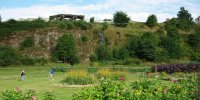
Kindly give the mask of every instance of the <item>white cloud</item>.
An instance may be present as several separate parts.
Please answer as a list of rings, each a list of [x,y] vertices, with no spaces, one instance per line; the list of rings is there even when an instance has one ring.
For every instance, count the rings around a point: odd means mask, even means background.
[[[32,18],[43,17],[48,18],[48,16],[56,14],[64,13],[75,14],[82,14],[86,16],[86,20],[93,16],[96,19],[101,20],[107,18],[112,18],[114,12],[120,10],[124,11],[130,16],[132,20],[137,21],[146,21],[146,18],[151,14],[155,14],[157,17],[159,22],[165,21],[168,18],[176,17],[177,12],[178,12],[180,7],[183,6],[192,14],[194,18],[198,16],[200,7],[199,5],[195,4],[195,0],[144,0],[128,0],[124,1],[120,0],[106,0],[103,2],[98,4],[78,5],[71,4],[55,5],[34,5],[29,7],[19,8],[0,8],[0,13],[4,21],[5,20],[12,18],[18,19],[19,18]],[[58,1],[60,0],[50,0],[51,2]],[[84,2],[84,0],[79,0],[79,2]],[[42,0],[40,1],[44,1],[46,0]]]

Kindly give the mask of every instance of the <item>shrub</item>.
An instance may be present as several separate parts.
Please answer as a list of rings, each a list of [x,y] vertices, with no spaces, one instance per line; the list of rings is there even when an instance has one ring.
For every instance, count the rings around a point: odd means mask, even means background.
[[[53,57],[60,61],[67,62],[71,64],[71,65],[75,64],[79,62],[77,55],[76,47],[75,42],[75,40],[73,36],[68,34],[64,34],[63,36],[59,38],[56,46],[54,51],[53,52]]]
[[[141,37],[138,42],[138,46],[136,48],[136,55],[141,58],[145,59],[149,61],[155,61],[156,55],[156,50],[158,46],[159,40],[158,36],[153,33],[147,32],[148,33],[144,33]]]
[[[0,66],[6,66],[15,64],[19,64],[19,56],[17,51],[11,47],[5,46],[1,47],[0,48]]]
[[[106,46],[104,45],[99,46],[96,50],[96,54],[98,59],[98,61],[102,61],[111,60],[112,58],[112,53],[110,49]]]
[[[20,46],[23,50],[23,48],[33,47],[34,45],[34,37],[32,36],[27,36],[29,37],[25,37],[23,41],[21,42]]]
[[[94,23],[94,17],[91,17],[90,19],[90,23]]]
[[[200,62],[200,51],[196,51],[198,52],[193,52],[191,56],[191,60],[195,61]]]
[[[116,81],[106,80],[102,80],[100,83],[100,85],[93,87],[88,88],[84,88],[82,92],[77,93],[73,95],[73,99],[71,100],[90,100],[88,99],[93,100],[132,100],[132,95],[130,91],[128,90],[127,89],[124,83],[125,82]]]
[[[138,65],[142,63],[140,59],[136,58],[128,58],[124,59],[122,64],[125,65]]]
[[[98,60],[98,58],[96,54],[91,54],[89,58],[91,62],[94,62]]]
[[[109,24],[107,23],[109,22],[103,22],[102,25],[102,29],[104,32],[107,28],[108,29]]]
[[[87,30],[89,28],[89,24],[85,21],[79,20],[80,21],[75,21],[75,25],[79,27],[83,30]]]
[[[192,79],[174,80],[173,82],[165,84],[164,85],[162,81],[159,80],[153,79],[148,79],[140,81],[136,81],[132,83],[133,92],[133,96],[132,99],[149,100],[156,100],[165,99],[163,100],[176,99],[174,100],[182,99],[186,100],[191,99],[195,99],[197,96],[197,83],[196,81]]]
[[[75,27],[73,22],[71,21],[67,21],[67,29],[70,30],[74,28]]]
[[[2,98],[4,100],[30,100],[32,96],[33,96],[37,95],[35,94],[35,90],[29,89],[27,90],[23,90],[25,91],[19,90],[4,90],[2,93],[1,99]]]
[[[87,42],[88,41],[88,37],[85,35],[84,34],[81,38],[82,42]]]
[[[61,81],[64,82],[71,85],[71,84],[82,85],[91,84],[95,82],[95,78],[89,75],[88,71],[86,70],[70,70],[70,71],[66,73],[66,77],[65,80]]]
[[[51,92],[46,92],[44,95],[44,99],[42,100],[58,100],[56,96]]]
[[[174,73],[175,72],[197,72],[198,67],[200,67],[200,64],[168,64],[164,65],[160,65],[152,66],[151,68],[153,73],[154,72],[156,71],[159,72]]]

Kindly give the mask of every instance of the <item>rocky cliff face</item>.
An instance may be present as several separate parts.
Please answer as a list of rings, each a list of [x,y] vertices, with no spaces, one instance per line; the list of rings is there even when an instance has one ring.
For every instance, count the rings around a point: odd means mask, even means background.
[[[91,53],[94,49],[94,44],[90,38],[86,43],[84,43],[81,41],[81,37],[84,33],[85,34],[87,33],[83,31],[73,31],[69,32],[65,31],[59,31],[53,30],[43,31],[39,30],[41,31],[29,32],[21,32],[16,34],[18,35],[13,35],[6,38],[0,40],[0,45],[9,45],[13,47],[18,48],[20,47],[20,43],[26,38],[24,37],[33,36],[34,40],[34,47],[23,49],[25,50],[21,50],[22,53],[33,57],[41,57],[50,58],[51,56],[51,52],[53,48],[54,48],[59,37],[60,37],[65,33],[69,33],[73,34],[76,40],[77,45],[78,55],[81,59],[82,62],[87,62],[89,61],[89,57]]]

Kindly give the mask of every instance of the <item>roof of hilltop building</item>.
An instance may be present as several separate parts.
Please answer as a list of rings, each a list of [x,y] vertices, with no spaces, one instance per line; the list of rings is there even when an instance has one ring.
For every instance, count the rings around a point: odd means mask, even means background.
[[[56,14],[58,15],[53,15],[49,17],[51,21],[52,20],[59,20],[63,19],[68,18],[72,20],[81,19],[79,20],[84,20],[84,15],[80,15],[66,14]]]

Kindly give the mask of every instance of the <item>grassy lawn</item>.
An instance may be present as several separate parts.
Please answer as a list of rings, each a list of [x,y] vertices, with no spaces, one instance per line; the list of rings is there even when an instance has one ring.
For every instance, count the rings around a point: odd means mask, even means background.
[[[15,90],[16,88],[17,87],[21,89],[31,89],[29,88],[36,90],[36,97],[40,100],[43,98],[45,92],[52,91],[53,91],[56,96],[61,100],[68,100],[72,99],[72,97],[73,93],[74,93],[81,90],[81,87],[67,87],[66,85],[62,86],[63,85],[59,82],[62,81],[65,77],[65,73],[59,72],[55,72],[54,77],[55,80],[51,80],[49,76],[49,66],[45,65],[47,66],[13,66],[4,68],[0,68],[0,81],[1,79],[0,86],[0,92],[1,92],[7,89],[10,90]],[[140,73],[129,73],[128,76],[128,83],[133,82],[131,81],[136,80],[141,77],[142,74]],[[22,82],[21,79],[20,74],[22,68],[25,72],[26,73],[24,82],[23,80]],[[61,65],[58,64],[54,65],[50,65],[53,66],[67,66],[65,65]]]
[[[58,72],[55,73],[54,78],[56,80],[50,80],[49,75],[49,68],[46,66],[30,66],[25,68],[21,67],[16,68],[12,67],[6,68],[0,68],[0,81],[1,79],[0,86],[0,92],[4,91],[4,89],[8,89],[11,90],[16,89],[16,87],[20,88],[21,89],[31,89],[29,88],[36,90],[37,96],[36,96],[39,100],[42,99],[43,96],[45,92],[49,91],[53,91],[58,98],[62,100],[67,100],[71,99],[73,93],[81,89],[79,88],[75,88],[65,87],[59,86],[61,80],[63,80],[65,76],[64,73]],[[25,77],[25,81],[21,81],[20,78],[20,72],[22,68],[24,69],[26,74]]]
[[[73,94],[81,90],[82,87],[70,87],[67,85],[62,85],[61,81],[65,78],[65,73],[61,72],[55,72],[54,77],[55,80],[51,80],[49,76],[49,68],[50,66],[54,67],[59,66],[66,66],[68,65],[53,64],[49,64],[51,65],[39,66],[12,66],[4,68],[0,68],[0,92],[3,92],[6,89],[11,90],[15,90],[16,88],[17,87],[24,90],[25,89],[32,89],[36,90],[36,98],[40,100],[42,100],[44,96],[44,93],[50,91],[54,92],[55,95],[61,100],[71,100]],[[130,83],[137,80],[141,80],[145,79],[145,74],[142,72],[134,72],[130,73],[130,71],[127,76],[127,77],[128,88],[131,88]],[[23,80],[22,82],[21,79],[20,75],[21,69],[24,69],[25,73],[26,73],[24,82]],[[196,74],[191,74],[193,78]],[[165,82],[167,85],[167,81],[163,81],[165,85]],[[182,75],[186,75],[184,74],[179,74]],[[173,75],[169,76],[172,77],[173,77]]]

